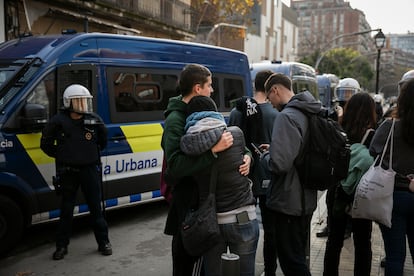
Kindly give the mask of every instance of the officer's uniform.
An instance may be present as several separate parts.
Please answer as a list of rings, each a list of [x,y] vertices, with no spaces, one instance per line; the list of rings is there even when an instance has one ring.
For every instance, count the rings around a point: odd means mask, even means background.
[[[104,255],[108,255],[112,254],[112,250],[109,246],[110,252],[104,248],[109,245],[108,232],[108,228],[101,209],[101,187],[100,152],[107,144],[106,128],[97,114],[86,114],[80,119],[71,119],[69,110],[63,110],[62,112],[54,116],[43,130],[41,141],[41,149],[48,155],[55,158],[57,175],[61,189],[60,193],[62,197],[60,222],[58,227],[56,245],[57,251],[62,250],[61,258],[55,256],[56,251],[53,259],[61,259],[67,252],[67,247],[69,243],[72,228],[73,212],[77,191],[80,186],[88,205],[93,225],[93,228],[99,251]],[[90,118],[94,120],[94,124],[86,124],[86,117]]]

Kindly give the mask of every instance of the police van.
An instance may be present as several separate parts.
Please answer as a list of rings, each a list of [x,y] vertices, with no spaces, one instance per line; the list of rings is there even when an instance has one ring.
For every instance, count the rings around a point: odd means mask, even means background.
[[[250,66],[252,79],[254,80],[257,72],[264,70],[270,70],[275,73],[281,73],[289,77],[292,81],[292,88],[295,93],[298,93],[302,91],[309,91],[315,98],[319,100],[319,95],[317,82],[316,75],[314,68],[306,64],[298,62],[288,62],[276,61],[264,60],[264,61],[253,63]]]
[[[336,104],[337,100],[337,96],[335,90],[335,89],[339,82],[339,78],[334,74],[328,74],[327,73],[320,75],[316,75],[317,79],[319,94],[321,102],[326,109],[332,109]]]
[[[245,95],[252,95],[251,79],[248,60],[244,53],[228,49],[188,42],[141,37],[96,33],[81,33],[79,34],[25,37],[0,44],[0,253],[4,253],[13,247],[20,238],[26,226],[58,219],[60,199],[55,193],[52,181],[55,171],[54,159],[47,156],[40,149],[41,130],[50,118],[61,108],[63,91],[68,85],[76,83],[86,86],[93,96],[94,109],[102,118],[108,129],[108,145],[101,153],[103,172],[103,192],[106,209],[122,207],[163,199],[159,190],[163,153],[160,146],[164,118],[163,113],[170,97],[178,95],[176,88],[179,75],[183,67],[189,63],[203,64],[212,71],[214,92],[212,96],[221,112],[230,113],[230,101]],[[80,195],[74,210],[75,215],[87,214],[88,208]]]

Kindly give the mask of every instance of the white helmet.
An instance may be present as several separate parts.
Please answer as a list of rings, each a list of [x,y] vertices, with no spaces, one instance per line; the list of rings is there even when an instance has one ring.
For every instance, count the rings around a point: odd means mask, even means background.
[[[345,79],[341,79],[335,89],[337,97],[339,102],[347,102],[351,97],[353,95],[359,92],[360,92],[361,89],[359,84],[358,81],[353,78],[343,78]]]
[[[91,113],[93,109],[92,104],[92,96],[87,88],[81,85],[77,84],[72,84],[66,88],[63,94],[63,103],[65,108],[77,113]]]
[[[375,94],[373,97],[374,101],[377,103],[382,103],[383,99],[382,95],[380,94]]]
[[[405,81],[406,81],[410,79],[414,78],[414,70],[410,70],[405,73],[403,75],[401,79],[398,84],[399,84],[400,87]]]

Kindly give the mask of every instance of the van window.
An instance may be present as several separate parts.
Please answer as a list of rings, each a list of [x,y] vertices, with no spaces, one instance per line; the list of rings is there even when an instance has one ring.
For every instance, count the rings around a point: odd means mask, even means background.
[[[47,113],[49,119],[56,111],[56,96],[55,75],[55,71],[49,73],[46,77],[41,80],[27,99],[27,103],[41,104],[41,105],[45,106]]]
[[[181,71],[177,70],[165,70],[141,68],[108,68],[107,73],[111,115],[112,122],[116,123],[133,122],[156,121],[164,119],[164,112],[167,108],[169,98],[176,96],[180,94],[177,90],[178,79]],[[245,93],[244,81],[241,77],[228,74],[213,73],[212,84],[214,91],[211,96],[220,111],[228,111],[232,108],[230,102],[235,99],[242,97]]]
[[[234,76],[229,75],[215,74],[213,72],[212,84],[214,91],[211,96],[216,103],[219,111],[229,111],[231,108],[231,103],[232,101],[245,95],[245,90],[244,83],[242,79]],[[220,102],[220,99],[224,99],[223,103]]]
[[[125,122],[156,120],[161,120],[164,118],[163,113],[167,107],[169,98],[180,94],[176,90],[179,72],[171,71],[160,72],[160,69],[156,72],[148,69],[117,69],[111,68],[107,70],[109,95],[111,103],[111,115],[112,121],[116,123]]]
[[[231,106],[231,101],[238,98],[242,97],[245,94],[242,80],[234,79],[226,79],[228,78],[224,79],[225,106],[226,108],[230,108]]]
[[[28,82],[32,80],[33,76],[39,68],[41,64],[40,60],[37,58],[32,59],[24,59],[12,61],[6,59],[0,61],[0,110],[2,111],[5,106],[11,101]]]
[[[304,91],[308,91],[317,99],[319,99],[319,93],[318,89],[317,84],[316,82],[304,79],[294,79],[292,82],[292,88],[295,93],[303,92]]]
[[[118,72],[113,75],[114,79],[114,94],[116,106],[116,112],[126,112],[149,111],[160,108],[156,105],[161,102],[161,92],[160,82],[156,82],[155,80],[160,79],[160,75],[143,73],[132,73]]]

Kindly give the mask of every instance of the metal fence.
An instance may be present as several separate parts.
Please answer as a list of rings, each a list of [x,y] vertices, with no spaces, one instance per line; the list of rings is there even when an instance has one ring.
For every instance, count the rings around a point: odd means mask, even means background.
[[[129,12],[146,18],[164,23],[164,24],[190,31],[194,31],[195,27],[192,18],[194,18],[194,11],[191,6],[181,1],[163,0],[150,0],[152,1],[144,0],[105,0],[101,2],[105,2],[116,8],[127,11]]]

